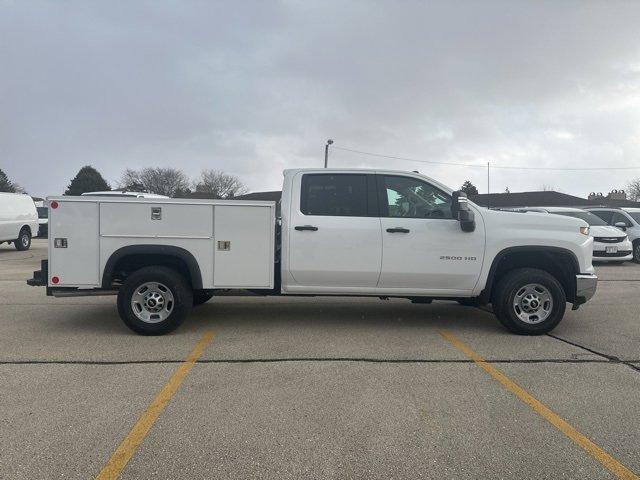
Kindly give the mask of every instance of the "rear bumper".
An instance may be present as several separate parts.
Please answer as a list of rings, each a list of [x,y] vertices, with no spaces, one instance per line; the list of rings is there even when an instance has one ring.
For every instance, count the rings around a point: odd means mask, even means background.
[[[597,276],[593,274],[580,274],[576,276],[576,297],[572,307],[575,309],[580,305],[585,303],[593,297],[597,288]]]

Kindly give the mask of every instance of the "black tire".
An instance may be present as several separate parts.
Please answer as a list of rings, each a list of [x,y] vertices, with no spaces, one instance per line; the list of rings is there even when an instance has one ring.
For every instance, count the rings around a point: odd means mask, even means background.
[[[633,261],[636,263],[640,263],[640,240],[635,240],[633,244]]]
[[[143,335],[161,335],[171,332],[181,325],[188,314],[193,304],[193,291],[183,276],[175,270],[160,266],[143,267],[131,274],[119,289],[117,302],[119,315],[125,324],[136,333]],[[170,296],[165,292],[166,307],[161,312],[164,316],[165,310],[169,310],[167,318],[160,320],[153,319],[148,321],[142,320],[135,312],[132,304],[133,296],[146,283],[159,283],[168,290],[173,301],[166,300]],[[167,307],[172,304],[170,309]]]
[[[198,290],[193,292],[193,305],[196,306],[203,304],[209,301],[214,295],[214,293],[208,290]]]
[[[14,243],[16,250],[21,251],[25,251],[29,249],[31,245],[31,234],[29,228],[23,227],[20,232],[18,239],[15,240]]]
[[[493,297],[493,311],[500,322],[509,330],[520,335],[540,335],[550,332],[562,320],[566,307],[566,295],[562,286],[555,277],[545,271],[532,268],[522,268],[509,271],[498,281]],[[545,288],[552,300],[552,304],[546,318],[538,323],[527,323],[518,316],[518,307],[513,306],[516,295],[521,292],[525,286],[537,284]],[[531,315],[535,318],[535,313]]]

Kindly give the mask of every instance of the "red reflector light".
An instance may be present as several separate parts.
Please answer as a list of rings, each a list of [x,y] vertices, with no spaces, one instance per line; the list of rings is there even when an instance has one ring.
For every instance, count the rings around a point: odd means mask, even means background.
[[[51,282],[54,284],[58,284],[59,282],[59,277],[55,276],[54,276],[51,278]]]
[[[53,201],[50,203],[50,207],[53,209],[59,208],[58,207],[58,203],[57,201]]]

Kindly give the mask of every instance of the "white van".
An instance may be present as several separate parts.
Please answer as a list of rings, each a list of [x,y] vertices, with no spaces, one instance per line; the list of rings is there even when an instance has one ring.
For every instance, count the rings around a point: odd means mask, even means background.
[[[4,193],[0,193],[0,244],[6,242],[10,243],[13,242],[17,250],[28,250],[31,244],[31,237],[38,234],[38,214],[33,199],[28,195],[24,194]]]

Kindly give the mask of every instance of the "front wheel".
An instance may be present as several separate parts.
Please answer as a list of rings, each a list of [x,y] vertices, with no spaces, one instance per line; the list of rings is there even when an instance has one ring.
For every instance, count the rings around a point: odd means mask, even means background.
[[[636,240],[633,245],[633,261],[636,263],[640,263],[640,240]]]
[[[29,229],[25,227],[20,232],[18,239],[15,240],[14,243],[16,250],[21,251],[25,251],[29,249],[31,244],[31,235]]]
[[[158,266],[150,266],[136,271],[127,278],[118,293],[118,311],[121,318],[128,327],[135,332],[142,335],[161,335],[175,330],[185,319],[193,303],[193,292],[184,277],[170,268]]]
[[[562,286],[555,277],[545,271],[531,268],[522,268],[507,272],[497,285],[493,301],[493,310],[498,319],[506,328],[515,333],[523,335],[537,335],[544,334],[552,330],[562,320],[566,307],[566,296]]]

